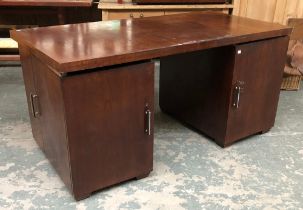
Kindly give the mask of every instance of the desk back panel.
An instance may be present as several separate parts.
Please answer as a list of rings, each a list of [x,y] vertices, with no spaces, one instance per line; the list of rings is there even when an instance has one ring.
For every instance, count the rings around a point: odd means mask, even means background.
[[[225,138],[227,115],[229,108],[229,99],[231,92],[232,80],[234,65],[234,46],[228,46],[226,47],[216,48],[207,50],[165,57],[161,59],[160,82],[160,106],[163,111],[172,115],[186,124],[199,130],[212,138],[221,140]]]

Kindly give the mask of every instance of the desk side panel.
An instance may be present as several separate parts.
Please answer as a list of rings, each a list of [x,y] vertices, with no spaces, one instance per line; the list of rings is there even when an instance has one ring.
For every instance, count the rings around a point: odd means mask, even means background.
[[[33,57],[30,51],[26,46],[19,44],[19,49],[22,68],[24,84],[25,84],[26,95],[28,106],[29,115],[31,124],[32,132],[34,138],[39,147],[43,150],[43,138],[42,134],[40,118],[35,117],[33,112],[31,100],[31,95],[33,95],[37,94],[36,88],[35,85],[35,81],[33,69],[32,62]]]

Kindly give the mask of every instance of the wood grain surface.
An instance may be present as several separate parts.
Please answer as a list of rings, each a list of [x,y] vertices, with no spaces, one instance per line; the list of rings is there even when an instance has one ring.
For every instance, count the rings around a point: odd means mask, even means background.
[[[67,133],[69,144],[70,161],[72,174],[73,190],[75,196],[77,200],[89,196],[93,191],[137,177],[147,176],[152,171],[153,165],[153,132],[149,136],[144,132],[145,128],[145,110],[147,107],[154,114],[154,65],[151,61],[146,63],[137,64],[97,71],[85,74],[78,74],[62,79],[62,84],[66,114]],[[153,131],[153,114],[151,115],[151,130]]]
[[[106,66],[154,58],[176,54],[217,47],[258,40],[288,35],[290,34],[291,29],[281,25],[263,22],[250,19],[232,16],[216,13],[188,13],[169,16],[152,17],[137,19],[119,20],[57,26],[34,29],[29,29],[17,31],[11,31],[11,37],[18,42],[23,43],[33,49],[33,54],[46,62],[53,67],[58,75],[90,68]]]
[[[278,102],[286,53],[289,37],[283,37],[224,47],[195,52],[176,55],[165,57],[161,59],[160,83],[160,106],[163,111],[168,113],[193,128],[212,138],[218,144],[223,147],[228,146],[237,141],[254,134],[261,132],[267,132],[274,124]],[[236,88],[241,81],[241,93],[239,96],[239,106],[235,108],[236,90]]]

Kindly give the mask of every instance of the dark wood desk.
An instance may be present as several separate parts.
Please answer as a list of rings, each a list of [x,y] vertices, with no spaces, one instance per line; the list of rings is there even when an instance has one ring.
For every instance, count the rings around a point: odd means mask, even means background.
[[[49,27],[16,31],[11,31],[11,35],[19,44],[25,83],[33,132],[36,141],[57,170],[63,180],[77,199],[85,198],[93,191],[128,179],[144,177],[152,170],[153,154],[153,144],[154,80],[152,59],[157,58],[161,59],[160,88],[160,105],[162,110],[209,136],[223,147],[250,135],[269,130],[274,124],[289,36],[291,29],[280,25],[214,13],[194,13],[170,16],[99,22]]]

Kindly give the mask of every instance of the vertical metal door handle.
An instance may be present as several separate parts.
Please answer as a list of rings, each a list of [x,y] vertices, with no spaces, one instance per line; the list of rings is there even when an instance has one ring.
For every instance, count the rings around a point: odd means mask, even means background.
[[[145,120],[146,118],[145,127],[146,125],[145,129],[145,133],[148,135],[151,135],[151,112],[150,110],[146,110],[145,113]]]
[[[31,108],[33,116],[33,117],[37,118],[40,114],[40,113],[36,106],[35,105],[38,100],[38,95],[34,94],[31,93],[30,96]]]
[[[233,107],[238,108],[239,108],[240,105],[241,93],[244,92],[244,88],[245,82],[243,81],[237,81],[234,91],[233,96]]]
[[[241,87],[240,86],[236,86],[235,88],[236,92],[236,100],[233,105],[237,108],[239,108],[240,99],[241,91]]]

